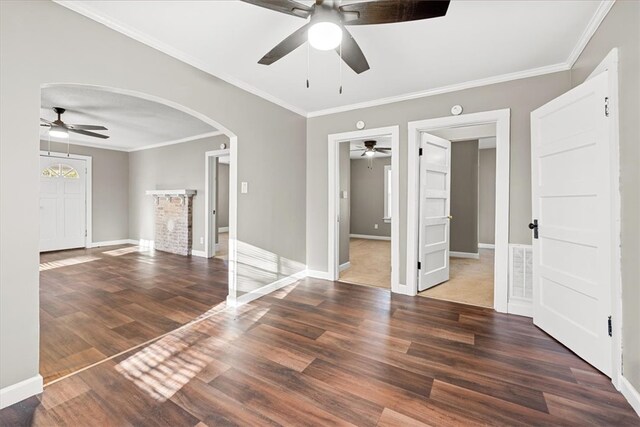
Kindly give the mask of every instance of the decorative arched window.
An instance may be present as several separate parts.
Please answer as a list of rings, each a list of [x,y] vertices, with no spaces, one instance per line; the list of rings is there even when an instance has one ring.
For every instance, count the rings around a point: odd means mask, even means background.
[[[41,173],[41,176],[46,177],[53,178],[57,178],[78,179],[79,175],[76,169],[68,165],[62,164],[57,164],[44,168]]]

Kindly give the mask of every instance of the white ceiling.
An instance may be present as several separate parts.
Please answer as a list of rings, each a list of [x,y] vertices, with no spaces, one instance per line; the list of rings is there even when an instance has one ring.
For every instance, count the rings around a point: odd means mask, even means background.
[[[359,139],[353,140],[349,142],[350,146],[350,159],[367,159],[367,156],[362,156],[362,150],[352,151],[364,147],[364,140],[376,140],[376,147],[391,148],[391,144],[392,144],[390,136],[382,136],[373,138]],[[382,157],[390,157],[393,155],[390,153],[382,153],[380,152],[375,155],[375,158]]]
[[[55,106],[67,108],[61,119],[68,124],[104,125],[109,131],[95,131],[107,135],[110,139],[102,139],[71,133],[69,141],[77,144],[129,151],[197,139],[217,133],[215,128],[197,118],[171,107],[151,101],[132,96],[110,92],[98,88],[73,85],[54,85],[41,89],[41,117],[51,121],[57,117],[51,108]],[[41,127],[41,138],[46,140],[48,128]],[[51,138],[58,141],[62,140]]]
[[[358,76],[345,66],[343,70],[343,95],[339,94],[339,60],[335,53],[310,50],[310,89],[306,88],[307,44],[270,66],[256,64],[261,57],[289,34],[304,24],[304,20],[237,1],[80,1],[59,1],[64,5],[201,69],[304,115],[317,115],[328,109],[348,109],[359,103],[380,102],[386,98],[396,99],[443,91],[447,88],[474,85],[569,69],[611,5],[593,0],[499,1],[452,1],[446,17],[428,20],[384,25],[353,26],[349,28],[368,59],[371,69]]]

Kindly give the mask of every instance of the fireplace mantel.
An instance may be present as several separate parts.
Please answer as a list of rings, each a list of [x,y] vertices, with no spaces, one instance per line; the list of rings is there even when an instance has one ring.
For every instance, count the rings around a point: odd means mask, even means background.
[[[196,194],[196,190],[190,189],[175,189],[171,190],[147,190],[145,195],[150,195],[160,197],[183,196],[192,196]]]

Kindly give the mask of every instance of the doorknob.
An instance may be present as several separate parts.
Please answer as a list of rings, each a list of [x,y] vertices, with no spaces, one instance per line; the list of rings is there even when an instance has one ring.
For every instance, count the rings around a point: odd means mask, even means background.
[[[452,214],[451,216],[450,214],[448,217],[449,220],[452,220],[453,218]]]
[[[534,218],[533,222],[528,225],[529,229],[530,229],[534,231],[534,238],[537,239],[538,239],[538,220]]]

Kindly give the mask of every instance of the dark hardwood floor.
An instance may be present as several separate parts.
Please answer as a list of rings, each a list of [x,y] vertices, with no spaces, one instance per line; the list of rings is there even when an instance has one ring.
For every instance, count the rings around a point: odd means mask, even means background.
[[[317,280],[306,279],[237,309],[229,309],[203,319],[142,348],[113,359],[46,387],[44,393],[0,411],[0,425],[167,425],[171,426],[264,425],[358,425],[362,426],[463,425],[605,425],[609,426],[640,425],[639,417],[605,377],[534,326],[529,319],[496,313],[491,310],[431,299],[392,295],[385,290]]]
[[[40,308],[41,344],[40,371],[46,383],[158,337],[187,323],[224,301],[227,294],[227,268],[223,260],[180,256],[162,252],[142,249],[129,245],[42,253],[40,268]]]

